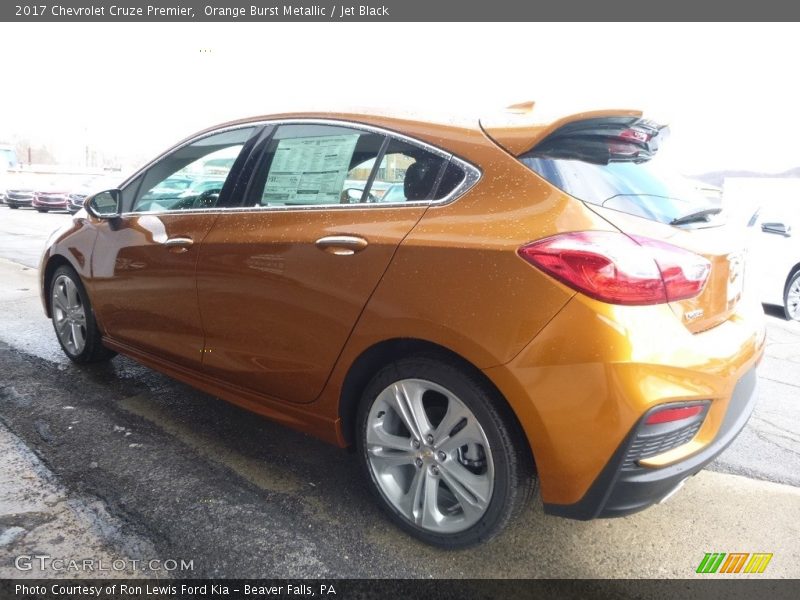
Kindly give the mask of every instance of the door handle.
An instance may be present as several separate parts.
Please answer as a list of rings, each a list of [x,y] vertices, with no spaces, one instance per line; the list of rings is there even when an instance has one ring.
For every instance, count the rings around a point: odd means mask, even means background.
[[[332,254],[342,256],[351,255],[366,248],[368,244],[367,240],[361,237],[344,235],[333,235],[318,239],[315,243],[318,248]]]
[[[192,238],[186,237],[176,237],[165,240],[164,245],[172,252],[181,253],[187,251],[189,247],[193,244]]]

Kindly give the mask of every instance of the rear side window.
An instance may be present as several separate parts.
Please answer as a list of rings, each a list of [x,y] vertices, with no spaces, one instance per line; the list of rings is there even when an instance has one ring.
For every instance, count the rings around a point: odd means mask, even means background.
[[[447,165],[447,159],[403,140],[391,139],[382,158],[371,188],[372,201],[387,203],[432,200],[436,197],[435,193]]]
[[[563,191],[585,202],[663,223],[676,225],[695,224],[712,224],[719,220],[720,207],[715,205],[690,182],[673,171],[657,153],[654,145],[649,146],[626,131],[636,131],[636,122],[619,124],[599,131],[596,124],[589,135],[579,130],[560,137],[555,134],[527,153],[519,157],[523,164]]]

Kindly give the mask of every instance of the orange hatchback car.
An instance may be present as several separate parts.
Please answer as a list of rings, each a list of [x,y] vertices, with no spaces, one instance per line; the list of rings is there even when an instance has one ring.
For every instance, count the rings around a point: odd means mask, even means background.
[[[354,446],[377,500],[400,527],[428,543],[460,548],[492,538],[520,510],[539,482],[545,513],[580,519],[626,515],[663,500],[722,451],[743,428],[755,405],[756,373],[765,338],[761,307],[745,291],[741,241],[727,233],[720,210],[660,166],[657,150],[667,130],[632,110],[596,111],[544,120],[531,103],[513,106],[491,118],[460,122],[355,113],[283,114],[244,120],[209,129],[180,142],[116,188],[90,196],[72,224],[52,235],[40,268],[43,303],[64,351],[76,364],[104,360],[119,352],[214,395],[342,447]]]

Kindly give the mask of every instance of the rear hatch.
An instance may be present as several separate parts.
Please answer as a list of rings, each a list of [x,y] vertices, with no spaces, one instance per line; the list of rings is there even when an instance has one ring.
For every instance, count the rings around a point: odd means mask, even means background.
[[[530,129],[528,142],[520,142],[526,137],[518,130],[512,138],[499,129],[497,142],[516,155],[519,160],[550,183],[581,201],[623,233],[634,239],[647,238],[682,248],[708,259],[710,267],[704,289],[694,297],[670,302],[670,306],[690,331],[697,332],[711,328],[729,319],[740,300],[744,277],[744,240],[727,229],[719,200],[706,197],[689,181],[675,174],[660,157],[658,150],[667,133],[666,127],[644,119],[634,111],[610,111],[561,119],[555,127]],[[490,137],[494,131],[484,128]],[[506,138],[515,142],[505,145]]]

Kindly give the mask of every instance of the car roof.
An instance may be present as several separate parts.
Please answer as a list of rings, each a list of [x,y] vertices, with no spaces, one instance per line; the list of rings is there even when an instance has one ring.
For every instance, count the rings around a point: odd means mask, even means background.
[[[297,119],[312,119],[348,121],[385,127],[390,124],[400,125],[410,123],[416,123],[460,129],[473,130],[480,128],[478,116],[464,113],[442,112],[426,109],[404,109],[376,107],[346,107],[339,110],[282,112],[255,116],[229,122],[222,125],[235,125],[245,123],[272,120]]]
[[[229,121],[206,128],[185,138],[160,155],[161,156],[201,136],[227,128],[280,120],[331,120],[371,126],[406,135],[468,159],[476,148],[497,144],[513,155],[518,156],[528,150],[551,131],[573,120],[609,116],[642,116],[641,111],[626,109],[612,109],[566,113],[557,106],[552,109],[529,102],[514,104],[484,116],[456,110],[446,112],[414,109],[404,110],[381,108],[346,108],[339,110],[284,112],[260,115]]]
[[[294,119],[327,119],[365,124],[405,133],[421,127],[431,132],[435,137],[446,138],[465,133],[485,133],[497,143],[513,154],[518,155],[528,150],[552,131],[570,122],[584,119],[617,116],[642,117],[642,111],[627,108],[565,110],[558,105],[541,104],[531,101],[527,101],[510,105],[504,108],[482,115],[456,111],[440,112],[425,110],[403,110],[380,108],[361,108],[330,111],[290,112],[264,115],[233,121],[210,129],[271,120]]]
[[[371,126],[409,136],[445,150],[457,155],[467,153],[470,147],[490,143],[481,130],[478,116],[463,116],[383,109],[352,108],[339,111],[320,111],[286,112],[260,115],[229,121],[209,127],[187,137],[174,146],[173,149],[185,144],[198,137],[227,128],[261,123],[266,121],[295,120],[330,120]]]

